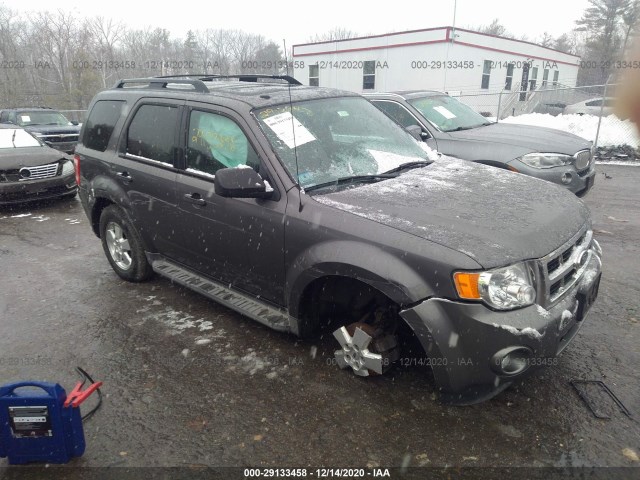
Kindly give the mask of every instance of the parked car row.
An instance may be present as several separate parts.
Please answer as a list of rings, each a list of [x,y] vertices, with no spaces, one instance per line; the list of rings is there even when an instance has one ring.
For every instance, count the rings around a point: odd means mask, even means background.
[[[430,147],[448,156],[505,169],[550,181],[564,186],[579,196],[584,196],[593,185],[595,178],[592,144],[580,137],[553,129],[491,122],[461,102],[443,93],[434,91],[409,91],[405,92],[364,94],[368,99],[397,123]],[[0,124],[20,126],[50,147],[68,153],[73,153],[78,140],[80,128],[77,122],[69,121],[61,112],[44,107],[0,109]],[[60,191],[58,176],[46,182],[46,188],[29,184],[35,179],[20,178],[21,185],[5,185],[2,191],[11,193],[0,193],[0,203],[18,202],[55,196],[52,192]],[[23,163],[0,168],[11,178],[10,169],[35,168],[40,160],[28,161],[26,155],[20,155]],[[595,99],[565,108],[579,114],[581,108],[595,111],[594,103],[603,99]],[[8,150],[3,154],[11,156]]]
[[[458,100],[440,92],[432,91],[408,91],[406,92],[365,94],[367,98],[401,126],[410,129],[416,127],[413,131],[417,138],[425,142],[432,148],[449,156],[509,170],[545,180],[564,186],[579,196],[583,196],[592,188],[595,178],[595,173],[592,143],[578,136],[551,128],[491,122]]]
[[[77,142],[80,129],[78,122],[68,120],[61,112],[45,107],[29,107],[27,108],[18,108],[4,109],[0,110],[0,123],[16,125],[22,127],[51,147],[66,153],[73,153],[75,146]]]
[[[0,124],[0,206],[7,205],[19,204],[31,201],[75,196],[77,192],[77,185],[72,157],[47,145],[41,140],[28,131],[16,125]]]
[[[545,129],[529,135],[489,123],[446,96],[432,92],[392,94],[366,99],[353,93],[303,85],[288,76],[209,76],[123,80],[93,99],[73,158],[82,206],[113,270],[122,278],[137,283],[158,273],[274,329],[308,338],[328,330],[336,338],[335,363],[361,377],[384,374],[398,359],[411,354],[406,337],[416,340],[424,363],[430,365],[443,400],[468,405],[491,397],[562,351],[579,331],[598,293],[602,251],[594,238],[589,210],[572,192],[583,194],[591,187],[593,163],[589,144]],[[406,118],[384,111],[412,133],[414,138],[378,109],[394,104]],[[556,185],[532,177],[545,177],[546,171],[571,176],[569,183],[548,175]],[[436,154],[427,144],[458,157]]]

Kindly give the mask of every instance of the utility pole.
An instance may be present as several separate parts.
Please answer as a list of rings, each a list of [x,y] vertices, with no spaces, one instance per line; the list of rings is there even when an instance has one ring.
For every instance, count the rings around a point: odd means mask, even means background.
[[[457,4],[457,0],[454,0],[453,23],[451,29],[451,36],[450,40],[447,44],[445,63],[444,68],[444,76],[443,91],[447,91],[447,66],[449,58],[449,50],[451,45],[455,40],[456,35],[455,32],[456,18]]]

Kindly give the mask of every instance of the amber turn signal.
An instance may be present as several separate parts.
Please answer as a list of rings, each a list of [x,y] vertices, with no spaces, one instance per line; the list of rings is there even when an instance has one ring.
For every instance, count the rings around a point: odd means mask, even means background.
[[[459,297],[465,299],[479,299],[481,298],[478,287],[478,284],[480,273],[456,272],[454,275],[454,281]]]

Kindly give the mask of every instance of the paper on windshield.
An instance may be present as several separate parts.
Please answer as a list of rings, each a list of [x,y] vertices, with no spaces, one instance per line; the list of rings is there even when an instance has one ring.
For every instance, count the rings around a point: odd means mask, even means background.
[[[290,149],[307,143],[316,140],[312,133],[297,119],[289,112],[285,112],[270,117],[264,120],[264,123],[271,128],[278,138],[284,142]]]
[[[31,120],[29,115],[21,115],[21,120],[24,122],[30,122]]]
[[[442,106],[439,106],[432,108],[436,111],[442,115],[447,119],[451,119],[456,118],[456,115],[449,111],[446,107]]]

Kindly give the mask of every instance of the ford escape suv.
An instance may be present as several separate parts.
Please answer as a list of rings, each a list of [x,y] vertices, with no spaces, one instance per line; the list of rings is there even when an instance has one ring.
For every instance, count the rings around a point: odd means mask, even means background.
[[[595,166],[592,143],[576,135],[555,129],[534,126],[491,122],[458,100],[444,93],[435,91],[406,91],[393,93],[372,93],[363,95],[401,126],[416,128],[415,134],[433,148],[446,155],[513,171],[559,184],[581,197],[587,194],[595,182]]]
[[[357,93],[303,86],[290,77],[245,76],[126,79],[93,98],[74,158],[82,205],[113,269],[120,277],[135,282],[146,280],[155,272],[277,330],[308,338],[328,328],[335,338],[335,364],[360,376],[381,375],[404,355],[402,332],[419,341],[444,401],[466,404],[486,400],[563,350],[576,335],[598,293],[601,270],[601,250],[593,235],[589,212],[584,204],[566,189],[530,177],[441,156],[428,149]]]

